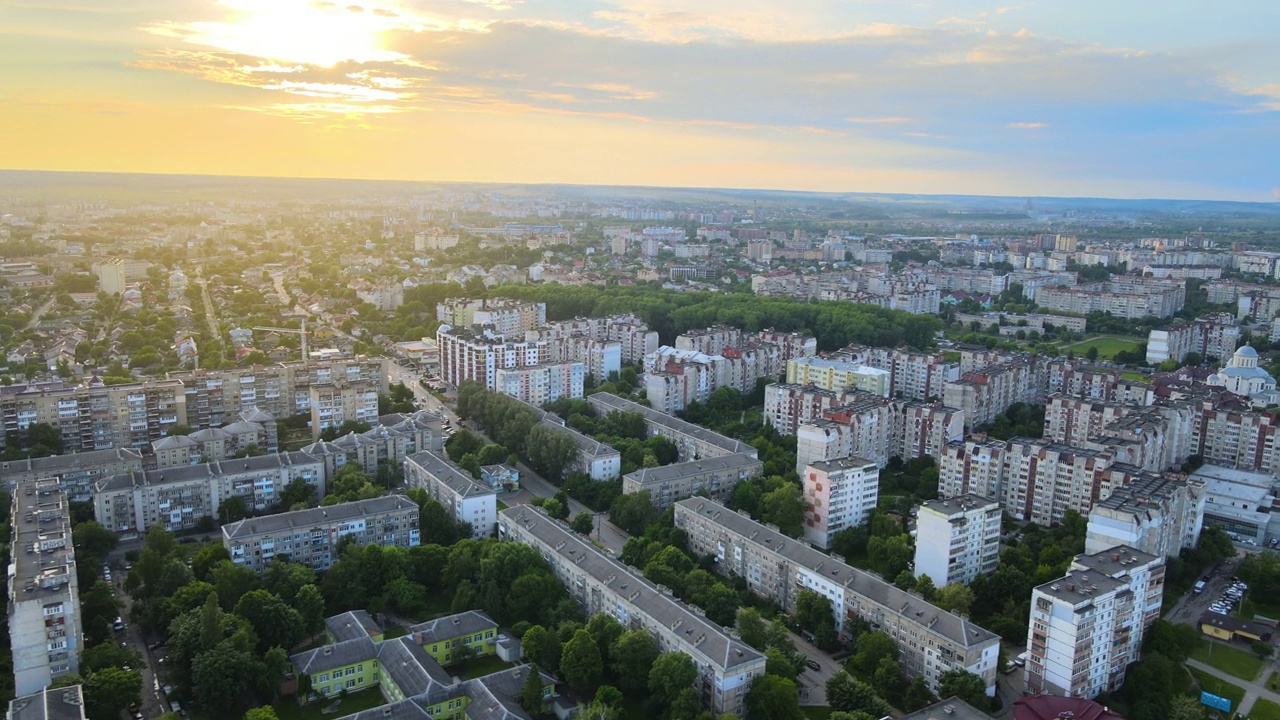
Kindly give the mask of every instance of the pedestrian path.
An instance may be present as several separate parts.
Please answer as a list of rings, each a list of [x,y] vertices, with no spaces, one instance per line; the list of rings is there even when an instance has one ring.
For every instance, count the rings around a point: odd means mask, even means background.
[[[1187,665],[1212,675],[1226,682],[1242,687],[1247,692],[1236,711],[1240,715],[1248,715],[1257,699],[1261,697],[1280,704],[1280,694],[1267,689],[1264,684],[1241,679],[1226,673],[1198,660],[1188,659]],[[1265,678],[1271,671],[1271,667],[1268,663],[1264,668],[1263,675],[1265,684]]]

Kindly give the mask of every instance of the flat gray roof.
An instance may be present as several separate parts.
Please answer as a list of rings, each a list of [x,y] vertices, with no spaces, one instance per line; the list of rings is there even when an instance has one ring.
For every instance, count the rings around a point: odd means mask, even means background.
[[[649,468],[645,468],[629,473],[625,477],[645,485],[698,476],[708,472],[727,471],[762,467],[762,462],[752,455],[741,453],[735,453],[726,455]]]
[[[141,467],[142,457],[138,451],[126,448],[116,448],[50,456],[48,457],[7,461],[0,464],[6,470],[6,474],[31,473],[37,472],[55,474],[60,471],[77,470],[89,466],[119,462],[137,463]]]
[[[223,540],[234,540],[291,529],[304,529],[317,526],[325,526],[371,514],[377,514],[418,507],[416,503],[403,495],[392,495],[381,497],[246,519],[222,526]]]
[[[412,462],[460,497],[471,497],[485,495],[496,495],[496,491],[475,479],[469,474],[444,458],[431,451],[425,450],[406,457],[405,462]]]
[[[154,470],[136,471],[114,475],[102,479],[95,486],[96,491],[120,490],[143,485],[160,485],[168,483],[178,483],[249,472],[277,470],[284,467],[314,464],[323,465],[319,458],[304,452],[292,451],[245,458],[219,461],[194,465],[186,465]]]
[[[949,498],[930,500],[922,504],[922,509],[927,509],[946,516],[958,515],[976,509],[990,509],[999,510],[999,503],[974,494],[964,494]]]
[[[8,720],[85,720],[84,705],[80,684],[57,689],[46,688],[35,693],[16,698],[9,702]]]
[[[1072,568],[1062,577],[1037,586],[1035,590],[1074,606],[1090,603],[1096,596],[1112,592],[1127,584],[1127,582],[1115,579],[1102,572],[1083,570]]]
[[[991,720],[991,716],[955,696],[938,702],[917,711],[906,715],[901,720]]]
[[[1120,577],[1127,574],[1130,568],[1139,567],[1161,559],[1151,554],[1143,552],[1127,545],[1120,545],[1089,555],[1079,555],[1073,560],[1072,567],[1087,571],[1101,572],[1113,577]]]
[[[756,456],[756,449],[747,444],[631,401],[609,393],[595,393],[585,398],[594,405],[612,410],[641,413],[645,418],[646,423],[662,426],[680,434],[695,438],[705,443],[722,449],[729,453],[748,453]]]
[[[55,479],[22,482],[14,491],[11,517],[13,540],[10,559],[14,569],[10,585],[16,597],[10,598],[11,603],[36,599],[65,592],[69,584],[77,579],[68,502]]]
[[[705,638],[695,649],[709,661],[725,669],[757,661],[764,656],[670,595],[663,592],[624,563],[607,556],[583,537],[573,532],[566,526],[527,506],[515,506],[499,512],[499,516],[524,527],[535,534],[553,551],[616,592],[649,617],[668,628],[676,626],[684,630],[688,644],[692,646],[699,637]]]
[[[855,568],[815,549],[806,543],[786,536],[712,500],[704,498],[689,498],[675,502],[677,513],[683,511],[708,517],[731,532],[790,560],[796,564],[844,586],[855,594],[878,604],[963,647],[980,646],[997,639],[995,634],[957,615],[939,608],[865,571]]]

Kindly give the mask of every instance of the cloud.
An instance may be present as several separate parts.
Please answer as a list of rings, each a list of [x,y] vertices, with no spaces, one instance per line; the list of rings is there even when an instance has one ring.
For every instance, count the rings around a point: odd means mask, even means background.
[[[1011,122],[1005,126],[1012,129],[1041,129],[1047,127],[1047,124],[1042,122]]]
[[[847,122],[858,124],[874,125],[897,124],[903,124],[911,122],[911,118],[896,116],[888,116],[886,117],[852,117],[846,118]]]

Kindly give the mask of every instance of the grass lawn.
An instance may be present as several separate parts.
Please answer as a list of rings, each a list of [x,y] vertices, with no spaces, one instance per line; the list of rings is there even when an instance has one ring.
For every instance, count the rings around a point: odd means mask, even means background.
[[[1276,604],[1270,603],[1260,598],[1251,595],[1246,595],[1245,601],[1242,606],[1246,603],[1250,604],[1255,615],[1261,616],[1271,619],[1280,619],[1280,604]]]
[[[341,717],[385,704],[385,700],[375,686],[374,687],[355,693],[349,694],[345,699],[341,700],[337,712],[326,714],[321,711],[331,703],[322,701],[299,707],[291,698],[287,698],[276,705],[275,709],[280,720],[321,720],[325,718]]]
[[[401,637],[408,634],[407,628],[399,626],[392,626],[385,631],[384,636],[385,640],[390,640]]]
[[[1078,357],[1086,354],[1090,347],[1096,347],[1100,358],[1112,358],[1117,353],[1123,351],[1134,351],[1145,339],[1126,336],[1112,335],[1103,335],[1091,340],[1085,341],[1075,344],[1061,346],[1062,350],[1072,350]]]
[[[1233,676],[1248,680],[1255,679],[1265,663],[1252,653],[1223,643],[1213,642],[1200,637],[1196,647],[1191,654],[1191,657]]]
[[[503,510],[508,509],[508,507],[505,503],[500,500],[498,500],[496,504],[497,504],[497,508],[499,511]]]
[[[1238,709],[1239,703],[1243,700],[1245,693],[1244,689],[1236,685],[1224,681],[1196,668],[1187,667],[1197,680],[1201,690],[1229,699],[1232,703],[1232,711]],[[281,720],[287,720],[282,715]]]
[[[514,666],[493,655],[480,657],[474,658],[459,666],[450,667],[449,672],[457,674],[467,679],[472,679],[491,674]]]
[[[1276,692],[1280,692],[1280,672],[1273,672],[1270,676],[1266,683],[1267,689]]]
[[[1123,371],[1122,374],[1123,379],[1141,382],[1145,382],[1147,378],[1144,374],[1134,371]]]
[[[1258,698],[1255,702],[1249,714],[1250,720],[1280,720],[1280,705],[1266,698]]]
[[[806,706],[801,708],[803,715],[811,720],[826,720],[833,711],[830,707],[822,706]]]

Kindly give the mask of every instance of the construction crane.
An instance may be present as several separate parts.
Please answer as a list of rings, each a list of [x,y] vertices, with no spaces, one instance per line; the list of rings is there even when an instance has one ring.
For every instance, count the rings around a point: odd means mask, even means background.
[[[308,339],[309,333],[306,326],[306,318],[301,320],[301,329],[264,326],[255,326],[250,329],[257,331],[265,331],[300,335],[301,339],[301,344],[302,360],[306,368],[309,363],[309,348]]]

